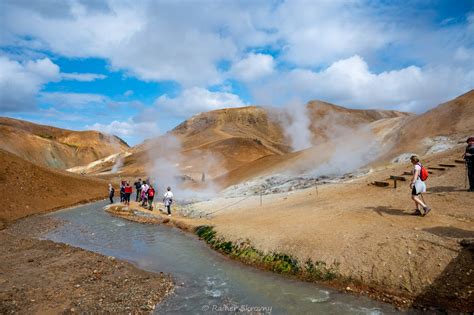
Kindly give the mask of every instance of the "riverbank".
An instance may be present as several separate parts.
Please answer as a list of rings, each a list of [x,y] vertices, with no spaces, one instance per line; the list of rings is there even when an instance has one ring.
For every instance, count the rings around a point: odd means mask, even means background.
[[[119,313],[150,314],[157,305],[173,291],[173,283],[170,276],[143,271],[128,263],[109,257],[63,244],[35,238],[63,223],[52,218],[37,216],[16,223],[0,232],[0,314],[17,313]]]
[[[474,239],[474,195],[464,189],[465,166],[454,162],[462,153],[460,148],[452,151],[431,156],[423,161],[432,172],[427,182],[428,190],[424,197],[429,206],[433,209],[427,217],[413,216],[414,206],[410,198],[409,181],[399,181],[396,189],[388,178],[393,175],[399,176],[412,169],[409,164],[395,165],[373,171],[368,175],[352,180],[284,193],[262,196],[243,196],[239,198],[219,198],[191,205],[196,213],[209,214],[209,223],[217,238],[235,244],[249,244],[263,254],[280,253],[297,260],[301,269],[306,261],[319,262],[334,272],[341,283],[348,283],[349,288],[360,287],[362,291],[379,291],[378,297],[398,304],[399,297],[406,302],[406,306],[470,312],[474,311],[474,253],[460,245],[461,241]],[[369,184],[375,181],[387,181],[389,187],[379,187]],[[440,168],[439,164],[450,166]]]

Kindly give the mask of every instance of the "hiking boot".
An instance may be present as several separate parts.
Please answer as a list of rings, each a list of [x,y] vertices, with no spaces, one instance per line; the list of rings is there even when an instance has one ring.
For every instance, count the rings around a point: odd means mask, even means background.
[[[410,214],[416,216],[421,216],[422,214],[420,210],[418,209],[414,209],[416,210],[412,213]]]
[[[423,216],[426,216],[431,210],[432,209],[428,207],[424,207],[424,212]]]

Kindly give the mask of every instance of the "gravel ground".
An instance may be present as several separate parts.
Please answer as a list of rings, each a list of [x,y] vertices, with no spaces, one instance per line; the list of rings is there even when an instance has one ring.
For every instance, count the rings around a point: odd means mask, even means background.
[[[50,241],[33,239],[32,236],[38,236],[62,222],[51,218],[37,217],[20,222],[0,232],[0,314],[21,313],[25,314],[44,313],[123,313],[143,314],[151,313],[157,304],[173,291],[173,283],[170,276],[143,271],[126,262],[63,244]]]

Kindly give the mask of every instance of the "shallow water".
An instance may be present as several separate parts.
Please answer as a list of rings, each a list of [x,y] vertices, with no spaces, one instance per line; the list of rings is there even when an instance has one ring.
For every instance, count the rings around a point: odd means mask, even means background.
[[[102,209],[106,202],[100,202],[61,211],[48,215],[65,220],[65,224],[47,234],[43,238],[65,243],[132,262],[140,268],[151,271],[171,273],[176,283],[175,293],[157,308],[157,312],[169,314],[226,314],[240,312],[250,314],[386,314],[399,313],[393,306],[376,302],[365,297],[353,296],[312,284],[301,282],[268,272],[261,271],[231,260],[213,251],[196,238],[177,229],[164,226],[139,224],[111,216]]]

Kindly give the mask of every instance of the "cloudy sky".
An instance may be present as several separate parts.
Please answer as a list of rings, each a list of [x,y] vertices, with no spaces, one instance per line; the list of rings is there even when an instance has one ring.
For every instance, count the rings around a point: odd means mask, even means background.
[[[1,0],[0,8],[0,115],[76,130],[94,129],[118,135],[133,145],[151,136],[163,133],[196,113],[226,107],[236,107],[255,104],[260,105],[287,106],[318,99],[353,108],[395,109],[420,113],[474,88],[474,0],[414,1],[313,0],[309,1],[241,1],[193,0],[186,1],[16,0]]]

